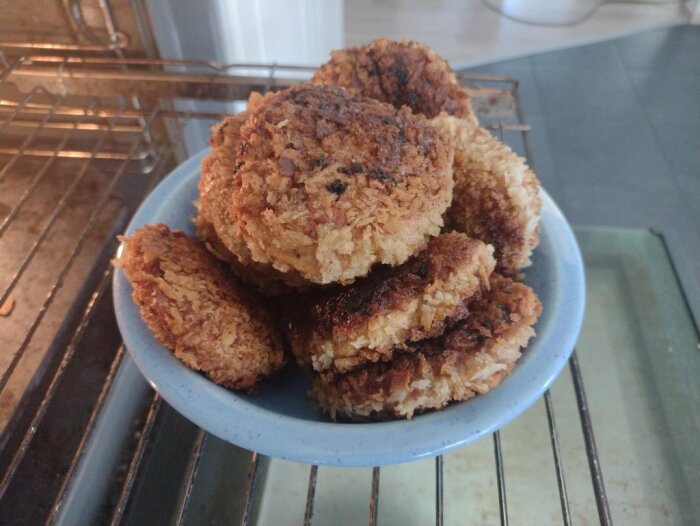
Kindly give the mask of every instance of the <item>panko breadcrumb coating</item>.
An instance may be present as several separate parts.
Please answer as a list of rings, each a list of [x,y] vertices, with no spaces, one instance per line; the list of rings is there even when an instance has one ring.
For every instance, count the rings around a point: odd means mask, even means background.
[[[280,272],[298,272],[303,278],[318,284],[347,283],[367,274],[375,263],[398,265],[425,247],[428,238],[437,235],[443,223],[442,216],[452,198],[452,149],[450,139],[445,137],[422,116],[415,115],[407,108],[397,110],[385,103],[352,95],[342,88],[321,86],[299,86],[265,96],[240,129],[241,147],[236,159],[238,167],[233,182],[231,217],[255,262],[270,264]]]
[[[422,341],[412,345],[412,352],[399,355],[390,362],[381,362],[368,365],[341,375],[325,373],[316,376],[312,382],[311,395],[333,419],[366,420],[382,420],[396,418],[410,418],[417,413],[445,407],[449,402],[465,400],[493,389],[510,373],[521,352],[535,332],[533,327],[541,311],[541,305],[535,293],[529,287],[493,273],[490,290],[470,303],[468,316],[440,337]]]
[[[309,83],[319,85],[335,85],[344,87],[356,94],[387,102],[399,109],[404,105],[429,118],[435,117],[442,112],[476,122],[476,118],[471,108],[469,96],[459,83],[447,62],[435,54],[433,50],[419,43],[404,39],[399,42],[381,38],[359,47],[343,49],[332,52],[330,60],[316,71]]]
[[[294,354],[302,365],[310,365],[317,371],[331,370],[344,372],[364,363],[390,359],[397,348],[410,348],[409,343],[442,334],[446,325],[453,323],[467,315],[466,301],[488,284],[489,276],[494,269],[493,248],[459,233],[447,233],[430,240],[425,250],[399,267],[375,269],[369,276],[345,287],[337,287],[310,295],[291,306],[288,318],[289,341]]]
[[[197,204],[198,215],[195,221],[199,236],[216,256],[225,261],[250,260],[250,255],[245,245],[239,237],[229,217],[229,210],[231,195],[231,185],[235,171],[235,159],[239,146],[240,128],[247,118],[247,111],[225,118],[212,128],[212,135],[210,139],[211,153],[202,160],[202,173],[198,185],[200,196]]]
[[[508,275],[513,275],[530,264],[530,255],[539,242],[539,223],[541,207],[538,179],[523,159],[483,128],[468,121],[445,116],[434,119],[435,125],[453,135],[455,152],[453,169],[455,182],[453,201],[446,216],[447,227],[494,245],[498,271]]]
[[[114,265],[122,268],[133,289],[132,299],[139,306],[141,317],[161,343],[173,351],[176,357],[189,367],[202,372],[214,382],[231,389],[249,391],[253,389],[258,381],[283,367],[286,362],[281,337],[273,326],[270,317],[256,300],[234,280],[222,264],[199,243],[179,231],[170,231],[167,226],[161,224],[140,228],[133,236],[120,238],[124,244],[122,256],[114,261]]]
[[[199,181],[200,198],[197,203],[198,213],[194,220],[198,235],[212,253],[220,259],[227,262],[238,277],[254,285],[262,292],[268,295],[278,295],[288,292],[287,286],[303,289],[309,284],[295,272],[283,274],[277,271],[270,265],[253,261],[245,242],[241,239],[230,217],[230,210],[232,195],[232,185],[237,169],[236,157],[240,148],[240,128],[249,116],[247,111],[225,118],[212,128],[212,135],[210,139],[211,153],[202,160],[202,174]]]

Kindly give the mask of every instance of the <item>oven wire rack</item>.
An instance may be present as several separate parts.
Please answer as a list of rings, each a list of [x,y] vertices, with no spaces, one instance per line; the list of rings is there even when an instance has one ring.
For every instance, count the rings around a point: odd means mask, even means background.
[[[100,195],[84,218],[82,230],[71,235],[72,247],[61,261],[53,261],[58,270],[23,328],[22,336],[10,352],[0,371],[0,394],[8,387],[72,268],[114,197],[119,196],[119,211],[113,212],[110,226],[103,230],[100,247],[74,295],[75,301],[66,311],[28,391],[6,425],[0,455],[0,516],[62,524],[94,443],[127,359],[113,319],[110,288],[112,271],[109,260],[117,246],[115,234],[121,232],[143,197],[179,162],[194,152],[188,152],[182,130],[191,122],[219,119],[227,102],[246,99],[250,91],[270,91],[301,81],[311,73],[308,68],[267,65],[220,65],[212,62],[45,55],[1,57],[0,96],[0,185],[16,175],[16,168],[31,160],[32,176],[23,178],[24,189],[0,220],[0,240],[23,220],[23,209],[58,171],[72,171],[61,191],[9,276],[0,283],[0,306],[7,304],[30,276],[35,255],[40,252],[89,174],[96,170],[105,180]],[[147,457],[158,454],[159,430],[171,409],[150,389],[131,423],[133,433],[114,461],[119,473],[108,482],[110,495],[101,512],[100,521],[118,525],[124,521],[133,502],[145,491],[143,471]],[[518,81],[490,75],[460,75],[460,80],[471,93],[482,122],[504,139],[519,133],[527,157],[532,164],[527,126],[518,100]],[[569,362],[600,525],[612,523],[581,372],[575,352]],[[172,490],[175,524],[184,524],[201,472],[202,452],[211,438],[201,429],[190,432],[191,446],[182,461],[178,490]],[[544,401],[563,524],[573,524],[552,396],[547,390]],[[229,521],[252,525],[256,515],[255,504],[266,459],[253,451],[247,458],[247,474],[241,486],[241,506]],[[508,525],[508,496],[500,433],[492,436],[500,522]],[[449,458],[435,457],[435,525],[443,525],[446,502],[444,498],[444,467]],[[371,526],[379,523],[381,467],[372,470],[367,520]],[[319,466],[309,466],[304,516],[299,518],[304,525],[312,525]],[[221,111],[182,109],[176,99],[204,99],[220,101]],[[56,416],[70,411],[64,444],[48,444],[60,428]],[[94,379],[80,379],[86,367],[92,368]],[[77,407],[74,391],[79,388],[81,393]]]

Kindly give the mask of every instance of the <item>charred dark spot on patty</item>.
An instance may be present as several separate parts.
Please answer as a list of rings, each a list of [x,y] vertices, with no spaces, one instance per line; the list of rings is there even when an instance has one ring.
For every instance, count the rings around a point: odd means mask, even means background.
[[[395,76],[397,80],[400,85],[405,85],[408,81],[409,75],[404,65],[400,63],[395,63],[391,68],[391,73]]]
[[[337,195],[342,195],[346,190],[348,186],[348,183],[343,182],[338,179],[337,178],[326,186],[326,188],[328,191]]]
[[[374,180],[381,181],[391,181],[395,180],[395,176],[389,173],[380,171],[375,171],[377,172],[372,172],[368,174],[368,177]]]
[[[356,162],[352,162],[350,167],[350,171],[354,174],[361,173],[365,170],[362,164]]]

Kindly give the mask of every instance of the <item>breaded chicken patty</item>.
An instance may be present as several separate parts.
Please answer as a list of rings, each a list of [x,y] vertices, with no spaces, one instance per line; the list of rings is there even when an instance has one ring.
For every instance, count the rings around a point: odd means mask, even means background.
[[[391,361],[371,364],[341,375],[329,373],[318,374],[312,382],[311,395],[333,419],[376,420],[407,418],[427,410],[444,408],[449,402],[465,400],[493,389],[510,373],[521,352],[535,332],[533,327],[541,311],[541,305],[535,293],[529,287],[493,273],[489,290],[469,304],[469,315],[441,336],[412,344],[411,352],[399,355]]]
[[[471,108],[469,96],[459,83],[447,62],[435,54],[433,50],[419,43],[406,40],[397,41],[381,38],[359,47],[343,49],[332,52],[330,60],[316,71],[309,83],[317,85],[335,85],[344,87],[356,94],[387,102],[398,108],[406,105],[416,113],[422,114],[429,118],[435,117],[442,112],[476,122],[476,118]]]
[[[235,158],[239,148],[240,128],[247,118],[247,111],[235,115],[227,117],[213,127],[210,139],[211,153],[202,160],[202,173],[198,185],[200,197],[197,203],[198,215],[195,220],[199,236],[216,256],[225,261],[251,261],[249,251],[236,232],[229,217],[231,186],[235,170]]]
[[[236,157],[240,149],[240,128],[249,116],[247,111],[225,118],[213,128],[210,140],[211,152],[202,162],[202,173],[198,185],[200,197],[197,203],[198,213],[194,220],[198,235],[210,251],[220,259],[227,262],[235,274],[246,282],[255,285],[259,290],[267,295],[278,295],[288,292],[290,287],[303,290],[309,284],[296,272],[279,273],[269,264],[254,261],[243,239],[239,236],[230,216],[233,182],[238,167]],[[253,96],[252,101],[259,100]]]
[[[302,365],[310,364],[315,371],[331,370],[345,372],[364,363],[390,359],[398,348],[411,348],[409,343],[441,334],[446,326],[464,317],[467,312],[465,304],[469,298],[488,285],[489,276],[494,269],[493,248],[459,233],[447,233],[430,240],[425,250],[399,267],[377,269],[368,276],[348,286],[321,291],[303,298],[291,306],[288,318],[289,340],[294,354]]]
[[[347,283],[367,274],[375,263],[399,265],[424,248],[429,238],[438,234],[443,222],[442,216],[452,198],[452,143],[422,116],[414,115],[407,107],[398,111],[388,104],[352,95],[342,88],[321,86],[297,86],[265,97],[240,130],[241,145],[236,161],[238,167],[232,185],[231,218],[255,262],[271,264],[279,272],[298,272],[303,278],[318,284]]]
[[[114,261],[114,265],[122,268],[133,289],[132,299],[139,306],[141,317],[161,343],[168,348],[187,366],[203,373],[213,381],[230,389],[251,391],[258,381],[283,367],[286,362],[282,341],[268,314],[254,297],[239,285],[222,264],[199,243],[179,231],[170,231],[167,226],[160,224],[141,228],[133,236],[121,238],[124,245],[121,257]]]
[[[498,272],[511,275],[530,264],[530,255],[539,242],[539,222],[541,207],[538,179],[523,159],[483,128],[462,119],[442,116],[434,119],[435,124],[453,136],[455,150],[453,167],[455,183],[453,200],[446,217],[447,227],[494,245]]]

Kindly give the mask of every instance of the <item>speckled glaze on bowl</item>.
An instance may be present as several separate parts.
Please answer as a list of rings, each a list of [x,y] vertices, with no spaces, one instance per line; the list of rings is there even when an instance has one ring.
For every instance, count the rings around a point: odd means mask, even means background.
[[[139,316],[138,309],[131,299],[131,288],[120,269],[114,273],[113,290],[117,320],[129,353],[150,383],[171,406],[200,427],[233,444],[271,456],[305,463],[338,466],[367,466],[399,463],[444,453],[467,444],[503,426],[523,412],[542,395],[561,371],[572,351],[581,327],[585,300],[583,263],[576,240],[565,218],[550,197],[542,191],[541,242],[533,257],[533,265],[527,270],[525,281],[536,290],[543,304],[543,312],[536,327],[537,333],[510,376],[488,394],[404,421],[361,424],[330,423],[306,398],[307,381],[297,370],[290,370],[264,384],[256,396],[241,395],[222,388],[184,366],[154,338]],[[127,229],[128,235],[144,224],[164,223],[192,234],[193,201],[198,197],[197,185],[201,160],[207,152],[202,151],[174,170],[149,196],[138,210]]]

